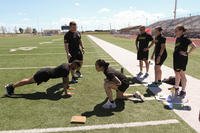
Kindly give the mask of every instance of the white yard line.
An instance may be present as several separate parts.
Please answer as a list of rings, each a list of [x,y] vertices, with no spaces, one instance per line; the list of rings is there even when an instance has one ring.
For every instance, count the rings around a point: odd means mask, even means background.
[[[155,97],[145,97],[144,100],[146,101],[150,101],[155,100]]]
[[[85,51],[85,54],[89,53],[90,54],[94,54],[92,53],[98,54],[98,52],[96,51]]]
[[[141,86],[141,84],[131,84],[128,86],[132,87]]]
[[[200,132],[200,124],[198,120],[199,113],[200,107],[200,85],[199,87],[200,80],[195,78],[188,75],[187,76],[188,81],[187,88],[187,96],[190,102],[189,104],[191,107],[191,111],[178,110],[174,110],[176,114],[177,114],[193,128],[198,132]],[[137,55],[136,54],[130,51],[123,48],[117,46],[111,43],[105,41],[96,37],[89,35],[88,37],[92,40],[105,51],[121,65],[125,68],[126,68],[128,72],[129,72],[133,75],[135,75],[139,70],[137,58],[136,59]],[[163,77],[165,77],[167,78],[174,75],[174,73],[173,69],[163,65],[162,67],[163,71]],[[150,67],[150,72],[149,70],[150,75],[146,82],[151,83],[154,79],[154,70],[152,64]],[[167,93],[167,85],[164,84],[161,86],[162,92]]]
[[[144,101],[151,101],[155,100],[155,97],[144,97]],[[137,98],[132,97],[127,99],[130,101],[141,101],[141,100]]]
[[[38,44],[50,44],[54,42],[51,41],[47,41],[49,42],[41,42]]]
[[[124,123],[109,124],[97,125],[85,126],[69,127],[52,128],[36,129],[19,130],[2,131],[0,131],[0,133],[43,133],[60,132],[65,132],[82,131],[96,130],[101,129],[106,129],[123,128],[137,127],[148,126],[155,126],[160,125],[175,124],[179,123],[179,121],[175,119],[170,119],[168,120],[151,121],[142,122],[138,122]]]
[[[0,68],[0,70],[23,70],[34,69],[47,68],[45,67],[50,68],[57,67],[55,66],[42,66],[40,67],[13,67],[7,68],[9,67],[5,68]],[[84,65],[81,67],[86,68],[91,67],[95,67],[95,65]],[[117,64],[113,64],[110,66],[120,66]]]
[[[110,58],[110,56],[108,55],[103,54],[105,55],[96,55],[100,58]]]
[[[117,61],[111,60],[105,60],[110,63],[115,63]]]
[[[62,52],[64,53],[40,53],[26,54],[0,54],[0,58],[2,56],[27,56],[40,55],[64,55],[67,53]],[[91,54],[96,53],[98,52],[91,51],[87,52],[87,50],[85,54]]]
[[[114,58],[109,57],[105,57],[101,59],[108,60],[112,60]]]
[[[62,55],[67,53],[36,53],[34,54],[0,54],[0,56],[27,56],[40,55]]]
[[[64,39],[62,38],[58,38],[56,39],[52,39],[52,42],[57,41],[62,41]]]

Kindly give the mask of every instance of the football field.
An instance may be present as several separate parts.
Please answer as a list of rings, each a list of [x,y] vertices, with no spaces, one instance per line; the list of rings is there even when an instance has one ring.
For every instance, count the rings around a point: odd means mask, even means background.
[[[116,44],[116,45],[126,49],[132,51],[136,53],[135,41],[134,39],[130,39],[118,37],[114,37],[113,35],[107,34],[96,34],[95,36],[109,42]],[[197,67],[200,61],[200,50],[198,47],[189,57],[187,68],[186,74],[187,72],[187,74],[199,79],[200,79],[200,72],[198,67]],[[168,56],[165,62],[164,61],[164,65],[168,66],[172,68],[173,64],[173,59],[174,43],[166,43],[166,45]],[[153,50],[153,46],[150,50],[149,58],[150,56],[151,58],[151,54]],[[199,46],[199,43],[198,44]]]
[[[62,96],[62,80],[60,79],[51,80],[47,83],[44,83],[39,86],[35,85],[30,85],[19,88],[16,89],[16,94],[12,98],[4,97],[5,92],[4,87],[7,83],[15,82],[23,78],[32,76],[38,69],[45,67],[55,67],[67,61],[66,55],[63,44],[63,36],[51,36],[47,37],[41,36],[28,36],[6,37],[0,38],[0,92],[1,97],[0,100],[0,131],[10,130],[39,129],[46,129],[53,128],[48,132],[56,132],[55,128],[60,128],[64,129],[58,131],[62,132],[68,131],[70,132],[79,126],[80,130],[74,130],[74,132],[80,132],[101,133],[105,132],[110,133],[131,133],[133,132],[144,133],[148,132],[153,133],[180,133],[191,133],[196,132],[172,111],[164,108],[162,104],[154,100],[145,101],[144,103],[128,101],[117,101],[118,108],[111,110],[105,110],[101,108],[102,105],[105,101],[106,97],[103,86],[104,74],[96,72],[94,64],[97,59],[104,59],[110,63],[116,69],[120,70],[121,66],[99,47],[85,35],[82,35],[82,41],[85,46],[84,63],[82,70],[83,78],[79,80],[79,83],[71,86],[77,89],[70,91],[76,94],[69,98]],[[131,40],[114,37],[110,35],[105,34],[101,35],[95,35],[107,41],[113,42],[119,46],[134,51],[135,47],[134,48]],[[188,68],[188,74],[197,78],[200,78],[200,73],[197,68],[200,57],[199,50],[194,52],[194,57],[191,58]],[[139,90],[145,97],[154,97],[145,89],[147,88],[139,84],[139,86],[130,86],[127,92],[132,93]],[[83,115],[87,117],[87,121],[85,125],[77,124],[70,124],[70,120],[73,115]],[[166,61],[166,65],[170,66],[172,61],[170,58]],[[173,46],[168,46],[169,53],[172,53]],[[130,75],[126,70],[125,71],[125,75]],[[167,120],[174,120],[177,122],[170,122]],[[148,122],[154,123],[158,124],[148,124]],[[88,126],[84,127],[80,128],[80,126]]]

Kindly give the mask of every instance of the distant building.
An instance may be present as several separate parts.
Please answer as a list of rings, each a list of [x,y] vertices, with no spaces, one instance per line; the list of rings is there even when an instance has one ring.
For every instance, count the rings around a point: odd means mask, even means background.
[[[118,34],[119,32],[115,29],[113,29],[109,32],[112,34]]]
[[[57,35],[61,33],[61,30],[59,29],[46,29],[48,30],[43,30],[43,34],[45,35],[49,35],[49,36],[53,35]]]

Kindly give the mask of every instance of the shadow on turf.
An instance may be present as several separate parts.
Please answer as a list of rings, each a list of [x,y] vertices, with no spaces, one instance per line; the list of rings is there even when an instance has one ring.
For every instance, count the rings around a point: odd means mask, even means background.
[[[128,77],[128,80],[130,85],[137,84],[144,84],[147,83],[142,81],[146,78],[134,77]],[[141,80],[138,80],[139,79]]]
[[[179,107],[173,107],[173,109],[166,105],[164,105],[164,109],[171,110],[178,110],[187,111],[191,111],[192,107],[191,109],[191,106],[185,105],[187,106]]]
[[[125,106],[125,101],[123,100],[116,100],[116,102],[117,108],[113,109],[104,109],[103,110],[102,105],[106,103],[108,99],[106,98],[103,102],[96,105],[92,111],[88,111],[81,114],[82,116],[86,116],[87,118],[93,116],[93,115],[99,117],[105,117],[114,115],[113,111],[114,112],[120,112],[124,110]]]
[[[59,83],[47,89],[46,92],[37,92],[29,94],[15,94],[9,98],[22,98],[32,100],[48,99],[49,100],[58,100],[62,98],[70,98],[70,96],[64,96],[62,95],[64,91],[62,88],[63,88],[63,84],[61,83]]]
[[[149,97],[156,96],[148,89],[146,89],[146,94],[145,92],[144,97]]]

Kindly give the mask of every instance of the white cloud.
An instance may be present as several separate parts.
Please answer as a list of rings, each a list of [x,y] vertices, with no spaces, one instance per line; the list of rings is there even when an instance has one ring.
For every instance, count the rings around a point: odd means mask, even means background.
[[[73,4],[76,6],[80,6],[80,3],[77,2]]]
[[[22,16],[24,16],[28,14],[24,12],[23,12],[18,12],[17,15]]]
[[[111,16],[107,17],[106,16],[98,17],[100,16],[81,17],[77,18],[67,17],[63,17],[58,20],[53,21],[45,24],[44,22],[41,26],[43,29],[47,29],[52,28],[60,29],[61,25],[67,24],[68,25],[70,21],[74,21],[77,22],[79,29],[80,30],[81,25],[83,28],[83,30],[87,30],[104,29],[109,29],[110,23],[113,29],[118,29],[129,26],[142,25],[146,25],[146,21],[148,21],[148,24],[150,24],[157,21],[159,17],[160,18],[164,18],[165,17],[164,14],[158,13],[154,13],[146,12],[142,10],[123,10],[125,11],[120,11]]]
[[[98,13],[103,13],[110,12],[110,9],[106,8],[103,8],[99,10]]]
[[[129,6],[129,9],[132,10],[136,9],[137,8],[133,6]]]
[[[126,11],[122,11],[115,14],[112,19],[116,25],[117,24],[120,28],[123,25],[146,25],[146,23],[149,24],[158,20],[158,18],[164,17],[164,15],[160,13],[154,13],[146,12],[142,10],[124,10]]]
[[[95,16],[91,17],[73,18],[66,17],[61,18],[57,21],[56,21],[49,25],[44,25],[50,27],[52,26],[53,27],[57,26],[59,29],[61,25],[67,24],[71,21],[76,21],[79,27],[81,27],[82,26],[84,30],[104,29],[109,29],[110,23],[112,27],[113,28],[118,29],[129,26],[142,25],[146,25],[146,22],[148,22],[148,24],[158,21],[158,19],[166,17],[164,16],[166,15],[159,13],[154,13],[146,12],[142,10],[126,10],[115,13],[114,15],[107,17],[105,16],[101,17]]]
[[[23,18],[22,20],[23,22],[32,20],[29,18]]]
[[[6,24],[2,22],[1,23],[0,21],[0,26],[2,26]]]
[[[190,12],[189,10],[181,8],[178,8],[177,11],[177,13],[182,14],[186,14]]]
[[[80,27],[82,26],[84,31],[85,30],[106,29],[109,29],[110,23],[113,29],[118,29],[123,28],[129,26],[142,25],[146,25],[146,21],[150,24],[157,21],[160,19],[167,17],[163,14],[161,13],[157,13],[147,12],[142,10],[130,9],[126,9],[128,10],[119,11],[114,14],[110,15],[111,16],[105,15],[101,16],[97,15],[98,16],[80,17],[63,17],[57,20],[47,21],[40,21],[39,25],[32,23],[31,19],[26,17],[25,17],[15,24],[12,25],[15,26],[28,27],[26,26],[38,27],[38,25],[40,29],[60,29],[61,26],[65,24],[67,24],[68,25],[70,21],[74,21],[77,22],[79,29],[80,30],[81,30]],[[8,25],[11,26],[11,24]]]

